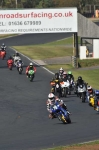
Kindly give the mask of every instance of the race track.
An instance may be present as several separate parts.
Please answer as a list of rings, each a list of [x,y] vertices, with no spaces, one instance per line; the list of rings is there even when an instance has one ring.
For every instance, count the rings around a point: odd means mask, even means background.
[[[83,104],[80,99],[73,94],[64,99],[70,112],[72,112],[71,118],[72,122],[71,124],[63,125],[58,119],[50,120],[48,117],[48,113],[46,109],[46,104],[47,96],[50,90],[49,82],[53,75],[48,72],[41,67],[37,66],[37,71],[36,76],[32,84],[25,75],[25,67],[22,75],[19,75],[15,67],[11,72],[6,65],[6,60],[0,60],[0,150],[39,150],[47,148],[62,145],[66,145],[98,139],[99,137],[98,131],[99,123],[99,114],[95,111],[86,103]],[[5,42],[5,44],[10,45],[34,44],[41,43],[49,42],[53,40],[64,38],[66,37],[66,34],[61,34],[57,36],[47,34],[43,36],[35,35],[22,35],[0,41],[0,43]],[[29,60],[22,56],[23,61],[26,67],[29,64]],[[13,54],[13,51],[8,47],[7,55]]]

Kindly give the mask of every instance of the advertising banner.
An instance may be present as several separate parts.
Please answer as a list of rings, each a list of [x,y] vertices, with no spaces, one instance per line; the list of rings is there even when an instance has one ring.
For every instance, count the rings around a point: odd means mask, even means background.
[[[60,8],[54,9],[50,8],[52,9],[32,9],[14,10],[0,10],[0,34],[4,34],[27,33],[61,33],[72,32],[76,32],[78,31],[77,24],[77,8]]]

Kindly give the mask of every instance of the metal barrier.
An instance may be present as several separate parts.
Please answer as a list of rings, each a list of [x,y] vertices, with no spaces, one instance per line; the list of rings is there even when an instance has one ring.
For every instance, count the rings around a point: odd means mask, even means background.
[[[77,57],[73,56],[72,57],[72,64],[74,68],[77,68],[78,67],[77,62]]]

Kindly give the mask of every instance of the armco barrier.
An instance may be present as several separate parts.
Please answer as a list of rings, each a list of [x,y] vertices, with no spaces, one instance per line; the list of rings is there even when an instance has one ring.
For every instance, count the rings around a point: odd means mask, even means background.
[[[77,66],[77,57],[73,56],[72,57],[72,64],[74,68],[77,68],[78,64]]]

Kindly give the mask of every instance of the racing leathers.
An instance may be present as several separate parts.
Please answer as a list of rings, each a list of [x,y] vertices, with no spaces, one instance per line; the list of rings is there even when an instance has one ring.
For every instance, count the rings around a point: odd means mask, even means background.
[[[51,92],[56,95],[56,91],[58,94],[60,98],[62,93],[60,82],[62,82],[62,80],[60,79],[52,78],[52,81],[51,79],[50,84],[52,83],[54,84],[50,86],[53,86],[51,88]],[[55,90],[56,89],[58,90]]]
[[[17,65],[17,61],[19,61],[21,59],[20,56],[14,56],[14,65],[16,66]]]
[[[69,115],[70,114],[68,110],[67,109],[67,107],[65,103],[62,101],[64,100],[62,100],[57,97],[56,98],[54,102],[52,102],[49,98],[47,101],[47,109],[50,114],[49,113],[49,118],[54,119],[52,118],[56,118],[56,115],[55,114],[58,109],[57,105],[58,106],[62,106],[61,107],[66,110],[67,112],[68,111]],[[56,108],[56,109],[53,108],[57,107]]]
[[[5,58],[6,56],[6,48],[2,46],[1,47],[0,54],[3,52],[5,52]]]
[[[87,90],[87,85],[85,81],[83,80],[79,80],[81,81],[77,80],[75,83],[75,93],[79,92],[78,91],[78,87],[79,85],[83,85],[84,84]]]
[[[8,67],[10,63],[11,64],[13,65],[13,59],[8,59],[7,61],[7,65]]]
[[[22,60],[18,60],[16,63],[17,71],[19,68],[20,67],[21,67],[23,71],[23,64]]]
[[[35,73],[36,71],[36,67],[33,66],[32,69],[29,65],[26,69],[26,74],[28,78],[29,76],[28,71],[30,70],[34,70]],[[35,74],[34,73],[34,75],[35,75]]]

